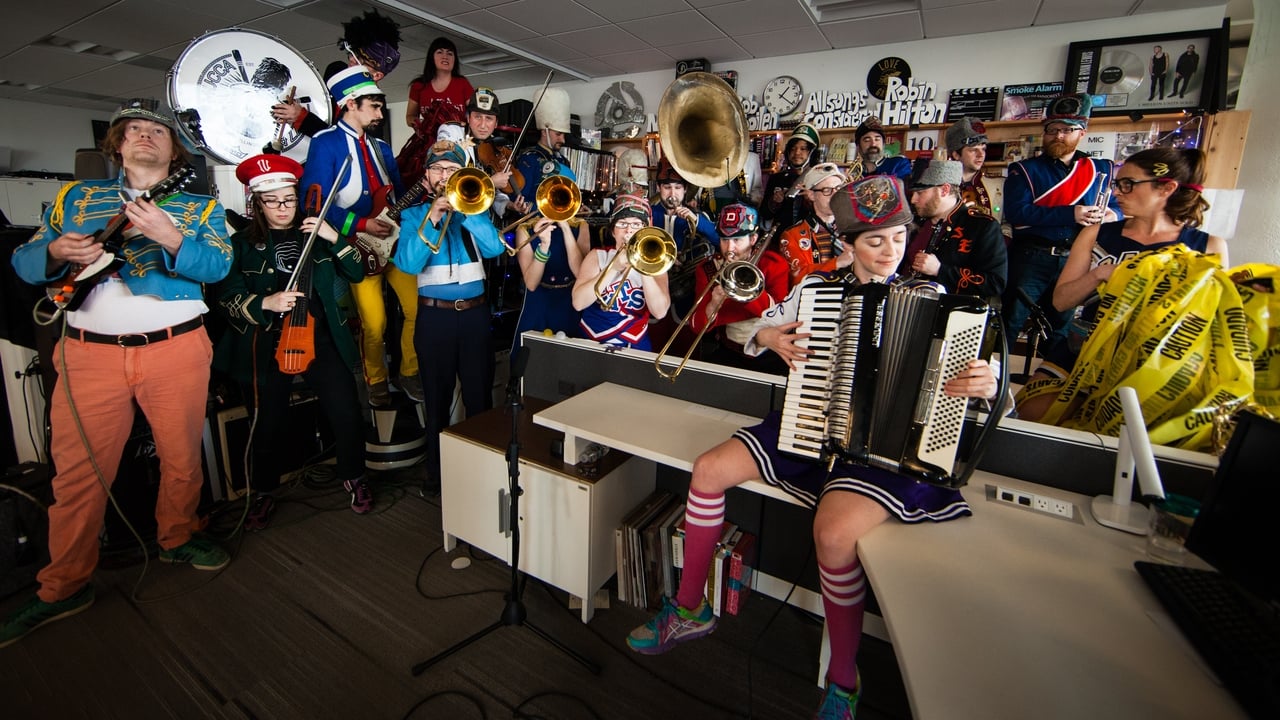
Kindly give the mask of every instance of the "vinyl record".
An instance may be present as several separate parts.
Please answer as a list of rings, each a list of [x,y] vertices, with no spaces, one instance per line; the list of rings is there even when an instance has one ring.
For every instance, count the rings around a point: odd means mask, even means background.
[[[1130,51],[1119,49],[1108,49],[1100,52],[1097,94],[1129,93],[1135,91],[1140,85],[1145,75],[1145,65],[1139,57]]]
[[[609,137],[619,138],[624,137],[636,137],[642,132],[645,119],[643,99],[630,81],[620,81],[612,84],[603,92],[598,101],[595,116],[596,128],[609,130]]]

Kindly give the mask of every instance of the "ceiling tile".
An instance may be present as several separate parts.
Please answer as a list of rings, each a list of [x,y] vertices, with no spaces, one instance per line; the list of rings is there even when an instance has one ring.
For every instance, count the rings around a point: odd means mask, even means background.
[[[611,26],[596,29],[559,33],[552,36],[555,40],[564,45],[575,49],[588,56],[596,56],[611,53],[635,51],[646,48],[646,43],[628,32]]]
[[[582,73],[591,77],[601,77],[618,74],[623,74],[623,70],[597,58],[585,58],[578,60],[570,60],[562,63],[565,67]]]
[[[408,4],[436,17],[446,18],[463,13],[472,11],[478,8],[484,8],[506,2],[510,0],[491,0],[487,1],[481,0],[410,0]]]
[[[636,2],[636,0],[591,0],[590,5],[592,11],[613,22],[660,16],[688,10],[690,3],[685,0],[645,0],[645,2]]]
[[[527,28],[540,35],[605,26],[607,21],[574,0],[515,0],[517,1],[491,8],[489,12],[516,24]]]
[[[301,52],[328,48],[335,59],[340,55],[338,43],[342,36],[342,28],[331,24],[293,13],[268,16],[246,24],[245,27],[265,33],[285,42]]]
[[[503,18],[483,10],[473,12],[460,15],[452,19],[462,26],[477,32],[501,41],[516,41],[534,37],[537,33]]]
[[[697,42],[680,45],[664,47],[663,51],[677,59],[707,58],[713,64],[749,59],[753,56],[734,39],[724,38],[722,39]]]
[[[926,7],[922,13],[924,35],[929,38],[965,35],[1028,27],[1036,20],[1037,6],[1020,0],[987,0],[979,3],[954,1],[950,3],[933,0],[934,8]]]
[[[6,80],[15,84],[49,85],[112,65],[115,61],[102,57],[49,48],[27,47],[0,59],[0,80]]]
[[[604,56],[599,58],[613,66],[629,68],[631,72],[644,72],[668,68],[675,70],[675,59],[666,53],[656,49],[646,49],[641,51],[627,52]]]
[[[1131,3],[1119,3],[1114,0],[1045,0],[1040,7],[1035,20],[1035,25],[1046,25],[1128,15],[1127,10]]]
[[[518,44],[521,49],[543,58],[553,61],[557,61],[585,57],[584,49],[576,45],[565,44],[560,37],[539,37],[522,41]]]
[[[842,48],[868,46],[919,40],[924,38],[921,16],[919,12],[908,12],[862,19],[827,23],[823,23],[819,26],[822,33],[828,40],[832,48]]]
[[[122,97],[128,96],[134,89],[155,84],[159,80],[164,80],[164,73],[142,68],[133,67],[122,63],[104,69],[88,73],[63,82],[55,83],[54,88],[75,90]]]
[[[57,31],[60,36],[140,53],[146,53],[158,47],[169,45],[175,37],[196,38],[212,28],[221,28],[225,26],[224,20],[192,10],[190,6],[175,6],[149,0],[125,0]]]
[[[110,4],[110,0],[71,0],[67,2],[48,3],[18,2],[5,3],[4,22],[0,24],[0,55],[6,55],[35,40],[52,34],[60,28],[77,20],[85,15],[96,11],[99,7]]]
[[[704,10],[703,14],[714,23],[725,33],[731,37],[735,37],[740,34],[756,34],[763,28],[780,30],[798,27],[813,27],[813,21],[797,2],[789,3],[780,3],[775,0],[744,0],[746,1],[711,7]]]
[[[726,35],[698,12],[689,11],[656,18],[649,18],[619,23],[624,29],[656,47],[685,44],[692,42],[722,38]]]
[[[735,38],[738,43],[756,58],[763,58],[831,49],[828,40],[818,29],[811,26],[750,35],[741,35]]]
[[[276,13],[283,13],[282,10],[259,0],[216,0],[216,2],[207,2],[199,4],[200,12],[226,21],[221,27],[241,26],[251,20]],[[152,4],[167,6],[182,12],[189,11],[193,4],[190,0],[151,0]]]

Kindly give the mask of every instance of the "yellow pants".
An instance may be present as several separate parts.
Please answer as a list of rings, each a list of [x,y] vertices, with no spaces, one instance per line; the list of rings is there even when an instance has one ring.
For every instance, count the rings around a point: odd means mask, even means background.
[[[416,377],[418,373],[418,359],[413,344],[413,339],[418,305],[416,277],[400,270],[393,265],[389,265],[386,273],[367,277],[363,281],[350,285],[362,327],[362,352],[366,382],[371,385],[389,380],[384,347],[384,336],[387,324],[386,306],[383,295],[383,283],[385,279],[397,296],[405,316],[400,339],[401,353],[400,374]]]

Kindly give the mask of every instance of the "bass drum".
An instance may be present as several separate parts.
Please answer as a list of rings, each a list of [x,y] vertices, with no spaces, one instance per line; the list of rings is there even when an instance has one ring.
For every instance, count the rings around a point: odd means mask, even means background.
[[[277,139],[281,126],[273,121],[270,108],[287,96],[291,88],[296,88],[293,99],[328,124],[332,120],[333,108],[326,85],[312,63],[288,44],[272,36],[257,31],[235,28],[209,32],[193,41],[181,54],[168,75],[168,101],[178,119],[181,133],[192,145],[217,162],[232,165],[263,151],[264,146]],[[309,139],[286,126],[280,138],[283,154],[301,162],[305,160]]]

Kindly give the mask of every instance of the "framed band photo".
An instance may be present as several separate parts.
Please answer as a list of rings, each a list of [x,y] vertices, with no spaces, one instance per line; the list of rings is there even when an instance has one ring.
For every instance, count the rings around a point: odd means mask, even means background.
[[[1170,112],[1174,111],[1213,112],[1223,109],[1225,43],[1222,28],[1070,43],[1068,53],[1065,86],[1067,92],[1087,93],[1093,96],[1093,116],[1126,115],[1138,112]]]

